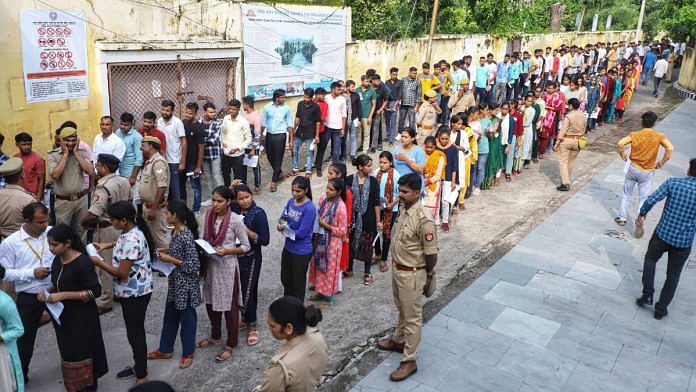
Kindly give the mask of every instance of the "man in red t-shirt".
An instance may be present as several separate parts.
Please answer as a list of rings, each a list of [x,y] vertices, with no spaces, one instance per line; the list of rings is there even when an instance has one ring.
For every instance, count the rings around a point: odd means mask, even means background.
[[[160,151],[166,151],[166,137],[164,133],[156,128],[157,118],[156,114],[150,111],[146,111],[143,116],[143,128],[138,130],[138,131],[143,137],[148,136],[152,136],[158,138],[160,141]]]
[[[22,132],[15,136],[16,145],[20,152],[14,156],[23,160],[23,178],[22,185],[26,190],[34,195],[37,201],[43,201],[45,186],[45,181],[46,167],[45,160],[37,153],[32,150],[33,138],[28,133]]]

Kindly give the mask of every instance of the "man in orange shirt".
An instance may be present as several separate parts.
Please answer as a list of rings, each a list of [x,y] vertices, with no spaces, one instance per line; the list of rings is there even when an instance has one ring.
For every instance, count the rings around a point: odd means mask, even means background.
[[[655,170],[660,168],[671,158],[673,146],[664,134],[653,129],[658,116],[653,112],[649,111],[642,114],[642,123],[643,129],[629,134],[617,143],[617,148],[622,159],[627,162],[625,170],[625,178],[623,195],[618,216],[614,220],[620,226],[625,226],[627,219],[627,209],[636,184],[639,190],[640,208],[651,192],[651,188]],[[657,160],[660,145],[665,150],[661,161]],[[631,144],[630,157],[626,156],[625,147]]]

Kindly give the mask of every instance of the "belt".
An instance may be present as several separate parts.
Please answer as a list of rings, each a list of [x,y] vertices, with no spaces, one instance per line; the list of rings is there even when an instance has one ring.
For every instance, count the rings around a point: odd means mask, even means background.
[[[428,130],[433,129],[433,126],[429,125],[421,125],[421,128],[424,129]]]
[[[102,221],[98,223],[97,227],[100,228],[107,228],[112,226],[111,222],[107,221]]]
[[[87,194],[87,190],[84,190],[80,192],[75,194],[69,195],[55,195],[55,198],[61,200],[73,201],[78,200]]]
[[[567,134],[562,138],[567,139],[575,139],[575,140],[579,139],[585,135],[569,135]]]
[[[424,266],[418,267],[414,267],[406,266],[404,265],[393,261],[394,268],[400,271],[402,271],[415,272],[427,268]]]

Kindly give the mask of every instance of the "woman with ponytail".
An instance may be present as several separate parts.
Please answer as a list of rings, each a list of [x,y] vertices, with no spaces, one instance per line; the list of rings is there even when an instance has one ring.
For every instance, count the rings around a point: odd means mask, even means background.
[[[135,362],[134,367],[128,367],[117,374],[117,378],[123,379],[137,377],[136,384],[147,382],[147,347],[145,331],[145,316],[154,285],[152,270],[152,261],[155,257],[155,250],[148,245],[153,242],[150,232],[142,217],[136,214],[135,207],[129,201],[119,201],[110,205],[107,210],[113,227],[121,232],[116,242],[108,243],[92,243],[98,251],[113,248],[112,260],[106,261],[96,257],[91,257],[92,263],[114,277],[114,296],[121,304],[128,340],[132,349]]]
[[[181,327],[181,334],[182,354],[179,366],[183,370],[192,364],[195,345],[197,318],[196,307],[202,303],[199,282],[199,275],[200,261],[195,242],[198,235],[198,226],[195,215],[182,200],[174,199],[167,204],[166,217],[167,223],[174,227],[168,249],[157,249],[157,256],[160,261],[176,265],[168,277],[168,291],[167,295],[159,348],[148,354],[148,359],[170,359],[173,355],[177,332]]]
[[[317,218],[318,233],[314,233],[317,240],[314,256],[310,265],[309,280],[310,286],[315,288],[316,294],[310,297],[309,301],[324,301],[333,302],[334,294],[340,291],[339,283],[341,274],[340,267],[343,245],[343,238],[346,234],[348,228],[345,201],[345,188],[344,181],[339,178],[333,178],[328,181],[325,195],[320,196]]]
[[[324,338],[316,326],[323,319],[321,310],[311,305],[304,307],[301,301],[291,296],[286,296],[275,300],[270,306],[267,320],[270,331],[276,340],[287,340],[276,355],[272,357],[264,378],[263,382],[252,390],[252,392],[305,391],[315,391],[326,366],[327,356],[327,348]]]

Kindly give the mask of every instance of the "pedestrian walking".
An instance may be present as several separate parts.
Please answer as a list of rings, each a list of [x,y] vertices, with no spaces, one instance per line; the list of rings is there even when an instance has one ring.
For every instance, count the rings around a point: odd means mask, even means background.
[[[623,161],[627,162],[625,169],[625,176],[623,194],[618,215],[614,221],[620,226],[626,226],[628,206],[634,190],[638,185],[639,195],[639,209],[652,191],[652,183],[655,170],[662,168],[672,155],[673,146],[664,134],[653,129],[658,116],[654,112],[648,111],[641,116],[643,129],[631,133],[620,140],[617,144],[619,154]],[[657,161],[660,145],[664,150],[662,160]],[[625,150],[628,145],[632,148],[628,157]]]
[[[433,221],[429,219],[419,201],[422,183],[419,176],[415,174],[406,174],[399,179],[399,198],[402,205],[394,230],[396,237],[392,243],[392,285],[395,304],[399,314],[399,322],[395,331],[391,338],[380,340],[377,346],[383,350],[400,352],[404,354],[398,368],[391,373],[390,381],[403,381],[417,371],[416,362],[421,341],[422,317],[422,297],[428,281],[433,285],[438,250],[436,229]]]
[[[185,176],[186,161],[188,154],[188,147],[185,128],[182,120],[173,114],[175,107],[174,101],[168,100],[162,100],[160,111],[161,116],[157,121],[157,128],[165,135],[166,143],[162,145],[165,161],[169,167],[169,186],[168,199],[181,199],[180,188],[180,176]]]
[[[664,182],[655,192],[648,197],[641,208],[639,217],[636,221],[636,237],[640,238],[643,234],[645,218],[652,208],[663,199],[667,199],[659,222],[648,245],[644,261],[642,281],[643,285],[643,295],[636,300],[639,306],[649,305],[653,303],[654,283],[654,277],[657,263],[664,253],[668,254],[667,276],[658,301],[654,307],[654,317],[659,320],[668,314],[667,309],[673,298],[677,288],[682,269],[689,257],[696,232],[696,158],[690,160],[687,178],[677,178],[673,177]]]
[[[587,119],[585,115],[579,110],[579,100],[575,98],[571,98],[568,103],[570,111],[564,118],[558,137],[554,145],[554,151],[560,152],[559,159],[559,169],[561,177],[561,184],[556,189],[560,191],[570,191],[570,179],[579,151],[584,147],[582,139],[585,135]]]
[[[265,148],[268,160],[273,172],[270,187],[270,192],[277,192],[277,182],[285,178],[285,174],[282,171],[282,162],[285,150],[287,136],[293,132],[293,122],[290,107],[284,104],[286,97],[283,89],[278,89],[273,92],[273,103],[269,105],[264,106],[261,124],[261,133],[266,136],[261,136],[261,144],[265,145]]]

